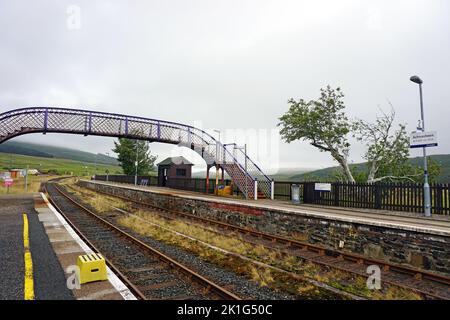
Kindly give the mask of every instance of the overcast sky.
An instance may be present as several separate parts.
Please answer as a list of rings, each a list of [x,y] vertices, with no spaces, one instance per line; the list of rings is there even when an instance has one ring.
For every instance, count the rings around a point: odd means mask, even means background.
[[[122,1],[0,0],[0,112],[27,106],[60,106],[123,113],[196,125],[208,130],[221,129],[224,142],[248,142],[250,151],[265,168],[288,167],[320,168],[334,164],[329,154],[319,152],[306,142],[282,143],[275,133],[278,119],[287,109],[287,101],[290,97],[309,99],[318,97],[320,88],[328,84],[343,88],[348,115],[352,118],[374,119],[379,107],[389,111],[388,100],[395,106],[398,121],[406,123],[409,132],[415,129],[420,113],[417,86],[409,81],[410,75],[417,74],[424,80],[426,129],[438,131],[439,147],[430,149],[430,153],[450,153],[450,87],[450,2],[446,0],[400,1],[322,1],[202,0]],[[93,152],[109,153],[115,139],[52,134],[45,135],[33,134],[15,139],[76,148]],[[197,163],[202,159],[188,150],[154,143],[151,150],[162,158],[181,153]],[[354,143],[350,160],[360,162],[364,146]],[[411,156],[421,155],[419,151],[412,151]],[[271,148],[271,154],[262,150]]]

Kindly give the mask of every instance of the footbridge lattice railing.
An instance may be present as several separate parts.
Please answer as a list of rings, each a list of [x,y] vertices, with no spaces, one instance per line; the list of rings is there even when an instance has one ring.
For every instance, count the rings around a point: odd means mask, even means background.
[[[247,156],[240,150],[230,150],[219,141],[203,130],[187,125],[173,122],[126,115],[75,109],[47,107],[33,107],[11,110],[0,114],[0,143],[20,135],[31,133],[64,133],[128,138],[173,144],[190,148],[202,156],[208,165],[216,164],[222,166],[227,173],[243,193],[249,198],[256,198],[261,193],[268,198],[273,198],[273,181]]]

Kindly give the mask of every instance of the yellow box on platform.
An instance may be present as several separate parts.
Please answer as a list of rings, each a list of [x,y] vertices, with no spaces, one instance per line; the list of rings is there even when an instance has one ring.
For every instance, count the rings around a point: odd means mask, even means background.
[[[219,186],[218,189],[218,194],[219,196],[228,195],[232,195],[232,187],[230,186]]]
[[[91,253],[93,254],[82,255],[78,256],[77,261],[77,265],[80,271],[79,274],[79,278],[80,284],[97,281],[107,280],[106,262],[102,255],[98,253]]]

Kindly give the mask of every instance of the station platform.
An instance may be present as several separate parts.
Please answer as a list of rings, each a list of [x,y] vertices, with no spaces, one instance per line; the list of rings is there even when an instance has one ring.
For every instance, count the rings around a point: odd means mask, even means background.
[[[99,181],[88,181],[93,183],[118,186],[124,188],[139,190],[143,190],[157,194],[174,196],[189,199],[194,199],[217,203],[245,206],[265,210],[270,210],[283,211],[288,213],[354,223],[406,230],[439,235],[450,236],[450,216],[440,215],[432,215],[432,217],[425,217],[421,214],[415,213],[393,211],[350,208],[343,208],[322,206],[303,204],[294,204],[290,201],[274,200],[267,199],[249,200],[232,197],[226,197],[168,188],[164,187],[144,186],[137,186],[119,183]]]
[[[77,288],[72,280],[74,272],[66,273],[68,267],[76,265],[76,258],[80,255],[93,252],[89,248],[48,201],[43,193],[36,193],[32,194],[8,195],[0,197],[0,300],[69,300],[78,299],[82,300],[101,299],[137,299],[108,267],[108,281],[96,282],[84,284]]]
[[[450,220],[448,216],[439,216],[425,217],[411,213],[304,205],[297,205],[287,201],[271,200],[267,199],[253,200],[219,196],[152,186],[138,186],[100,181],[80,180],[79,185],[95,190],[132,199],[137,199],[168,210],[180,211],[216,220],[265,233],[281,236],[339,251],[349,252],[380,261],[406,265],[446,275],[450,274]]]

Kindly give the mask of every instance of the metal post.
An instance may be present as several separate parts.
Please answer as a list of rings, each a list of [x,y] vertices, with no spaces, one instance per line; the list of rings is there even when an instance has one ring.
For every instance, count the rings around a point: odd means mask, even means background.
[[[424,171],[424,213],[426,217],[432,216],[431,215],[431,208],[430,189],[428,179],[427,157],[426,151],[426,147],[423,147],[423,151]],[[423,103],[422,83],[419,83],[420,96],[421,116],[421,126],[422,132],[425,132],[424,112]]]
[[[244,149],[244,166],[245,190],[245,198],[248,199],[248,193],[249,189],[248,184],[248,178],[249,180],[247,169],[247,144],[244,144],[244,147],[241,146],[239,147],[235,145],[234,146],[233,153],[234,151],[234,158],[237,159],[236,156],[236,149],[240,149],[240,150]]]
[[[274,190],[275,192],[274,187],[274,181],[272,178],[271,185],[271,199],[274,200]]]
[[[209,192],[209,171],[211,167],[207,164],[207,170],[206,174],[205,189],[206,189],[205,192],[207,195]]]
[[[218,183],[219,177],[219,172],[218,165],[215,166],[216,170],[216,174],[215,187],[215,195],[218,195],[218,187],[219,181]]]
[[[247,173],[248,175],[247,168],[247,144],[244,144],[245,163],[245,176],[246,180],[245,178],[246,184],[246,197],[248,200],[248,180]]]
[[[109,179],[109,171],[110,170],[106,169],[106,180],[108,183]],[[110,155],[109,152],[106,152],[106,154],[109,158]]]
[[[46,133],[48,126],[48,108],[45,109],[44,118],[44,130],[43,134],[47,134]]]
[[[217,134],[218,132],[218,140],[216,142],[216,155],[215,160],[216,158],[216,164],[219,160],[220,156],[220,151],[219,147],[221,138],[221,131],[219,130],[214,129],[213,132],[214,130]]]
[[[97,173],[97,154],[95,154],[95,176]]]
[[[258,195],[257,191],[258,187],[258,182],[256,178],[255,177],[254,184],[254,199],[256,200],[258,199]]]
[[[27,165],[27,167],[25,175],[25,192],[27,192],[28,176],[29,165]]]
[[[136,153],[135,170],[135,181],[134,185],[137,186],[137,182],[138,168],[138,140],[134,140],[136,141]]]

